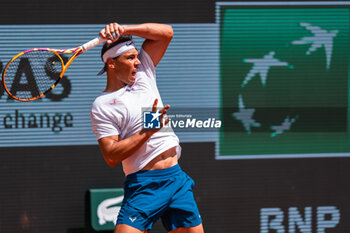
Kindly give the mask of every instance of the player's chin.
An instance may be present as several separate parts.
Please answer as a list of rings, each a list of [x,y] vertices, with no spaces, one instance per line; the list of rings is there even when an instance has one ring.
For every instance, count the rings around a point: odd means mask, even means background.
[[[128,81],[128,85],[133,85],[135,83],[136,79],[134,78],[129,78]]]
[[[135,82],[136,78],[136,72],[134,72],[130,75],[129,80],[130,81],[133,83]]]

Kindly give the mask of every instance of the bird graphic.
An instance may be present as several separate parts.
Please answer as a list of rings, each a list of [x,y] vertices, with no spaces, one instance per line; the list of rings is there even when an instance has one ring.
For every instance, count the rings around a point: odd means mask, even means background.
[[[263,56],[263,58],[245,59],[243,59],[243,62],[248,63],[253,63],[253,66],[249,72],[246,76],[242,84],[241,85],[242,89],[256,74],[260,75],[261,82],[263,87],[265,87],[266,86],[267,76],[269,69],[274,66],[286,66],[290,65],[286,62],[283,62],[278,59],[274,58],[275,53],[274,51],[270,51],[269,53]],[[289,68],[293,68],[293,66],[289,66]]]
[[[232,115],[236,120],[240,120],[248,134],[251,134],[251,127],[260,127],[261,125],[261,124],[255,121],[252,117],[255,111],[255,109],[253,108],[245,108],[242,95],[240,93],[239,98],[239,112],[236,112],[232,113]]]
[[[326,48],[325,49],[326,57],[326,64],[327,70],[329,69],[331,61],[333,47],[333,43],[334,37],[338,34],[338,30],[330,30],[328,31],[324,29],[322,29],[318,26],[314,26],[309,23],[300,23],[300,26],[305,27],[305,28],[313,33],[313,36],[304,37],[299,40],[295,40],[291,43],[295,45],[312,44],[306,52],[306,55],[310,55],[313,52],[322,47]]]
[[[290,130],[293,123],[297,120],[298,116],[299,115],[295,116],[297,117],[291,118],[288,116],[285,118],[281,125],[273,126],[270,127],[272,131],[273,130],[276,131],[271,134],[271,137],[274,137],[285,132],[285,131]]]

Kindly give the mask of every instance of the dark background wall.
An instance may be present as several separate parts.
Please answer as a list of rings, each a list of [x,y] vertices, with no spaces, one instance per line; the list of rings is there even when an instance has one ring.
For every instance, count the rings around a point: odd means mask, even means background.
[[[158,0],[146,1],[136,0],[118,1],[98,0],[100,1],[88,0],[82,1],[78,0],[48,1],[40,0],[26,1],[17,0],[13,1],[6,1],[1,4],[2,10],[5,13],[0,15],[0,22],[6,24],[96,24],[109,22],[134,23],[146,22],[147,21],[154,22],[189,23],[214,22],[214,16],[213,11],[215,8],[215,1],[211,0],[206,0],[202,1],[198,0],[190,1],[183,0],[177,1],[166,1]]]
[[[285,218],[286,233],[288,228],[287,214],[289,207],[297,207],[303,216],[305,207],[312,207],[313,215],[313,232],[316,232],[316,207],[321,206],[335,206],[340,210],[341,220],[337,227],[325,232],[349,232],[350,206],[348,197],[350,193],[350,187],[348,183],[350,160],[345,158],[256,160],[214,160],[214,143],[182,143],[183,155],[180,161],[180,166],[196,181],[195,196],[203,219],[206,232],[260,232],[260,209],[268,207],[280,207],[285,213]],[[0,232],[80,232],[90,232],[85,217],[87,210],[85,205],[86,191],[91,188],[119,188],[123,187],[124,176],[119,165],[113,169],[106,165],[97,146],[81,146],[67,147],[4,148],[0,149],[1,157],[0,182],[2,186],[0,194]],[[152,232],[165,232],[159,221]]]
[[[56,1],[34,0],[29,1],[21,0],[6,0],[1,2],[1,7],[0,24],[102,24],[107,22],[134,23],[147,22],[180,23],[215,23],[215,0],[180,0],[176,1],[170,0],[150,0],[146,1],[138,0],[117,0],[113,1],[105,0],[66,0]],[[222,2],[234,2],[236,1],[223,0]]]

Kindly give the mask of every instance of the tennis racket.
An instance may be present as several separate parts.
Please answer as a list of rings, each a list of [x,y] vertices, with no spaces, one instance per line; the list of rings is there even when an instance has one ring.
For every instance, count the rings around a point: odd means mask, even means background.
[[[106,39],[98,37],[78,47],[69,49],[34,48],[20,53],[13,57],[8,63],[4,69],[2,76],[2,81],[5,91],[14,99],[21,101],[32,101],[42,97],[56,87],[56,86],[62,78],[65,72],[72,62],[82,53],[106,41]],[[59,54],[69,54],[72,53],[72,55],[68,60]]]

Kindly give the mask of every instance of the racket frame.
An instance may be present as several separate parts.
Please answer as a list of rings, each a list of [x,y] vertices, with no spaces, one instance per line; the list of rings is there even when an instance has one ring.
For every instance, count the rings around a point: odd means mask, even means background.
[[[75,59],[82,53],[106,41],[106,39],[99,37],[97,37],[92,40],[78,47],[69,49],[62,49],[40,48],[34,48],[20,53],[13,57],[7,64],[3,71],[2,76],[2,83],[5,90],[10,97],[19,101],[27,102],[28,101],[32,101],[41,98],[47,93],[51,91],[59,82],[70,65],[73,61]],[[34,52],[35,51],[48,51],[53,53],[60,59],[62,66],[62,70],[59,76],[53,85],[48,89],[42,93],[37,96],[30,98],[25,99],[19,98],[13,95],[8,89],[5,82],[6,71],[13,61],[23,55],[30,52]],[[68,54],[70,53],[74,53],[69,59],[65,65],[64,62],[60,54]]]

